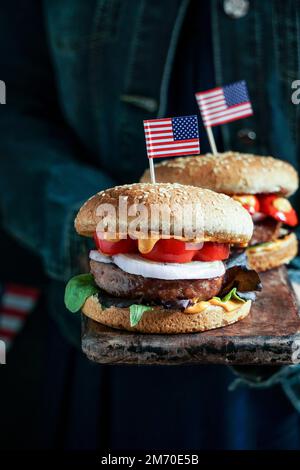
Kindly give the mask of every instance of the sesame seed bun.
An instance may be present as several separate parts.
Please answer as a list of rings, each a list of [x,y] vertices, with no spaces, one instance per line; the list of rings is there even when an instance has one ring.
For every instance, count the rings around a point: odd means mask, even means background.
[[[295,233],[291,233],[282,238],[269,243],[250,247],[247,250],[248,263],[250,268],[260,272],[280,266],[288,263],[297,255],[298,249],[298,243]]]
[[[230,195],[237,194],[277,193],[284,196],[289,196],[297,190],[298,186],[298,175],[293,166],[286,162],[269,156],[259,156],[229,151],[217,155],[207,154],[166,160],[155,166],[155,171],[157,182],[175,182],[207,188],[212,190]],[[150,181],[150,175],[148,169],[141,178],[142,182]]]
[[[243,319],[249,314],[251,306],[251,301],[245,302],[242,306],[231,312],[227,312],[222,307],[216,306],[210,306],[200,313],[196,314],[186,314],[176,310],[167,310],[162,307],[153,307],[153,309],[145,312],[138,324],[134,327],[130,327],[130,319],[129,308],[110,307],[103,310],[97,296],[91,296],[86,301],[82,310],[86,316],[102,324],[113,328],[144,333],[163,334],[170,334],[200,332],[222,327],[229,325]]]
[[[98,193],[88,200],[81,208],[75,220],[76,231],[81,235],[91,237],[95,233],[97,225],[103,218],[97,214],[97,208],[102,204],[111,204],[116,211],[117,216],[119,212],[119,196],[126,197],[127,208],[134,204],[142,204],[148,209],[148,224],[150,228],[150,208],[154,204],[164,204],[168,207],[174,208],[170,215],[170,222],[162,217],[156,217],[151,219],[151,236],[155,235],[159,236],[169,230],[171,236],[176,235],[175,230],[182,217],[176,206],[184,207],[184,229],[188,231],[194,228],[202,236],[196,240],[246,245],[252,236],[253,222],[247,211],[237,202],[225,195],[216,193],[211,190],[177,184],[165,184],[138,183],[130,185],[118,186]],[[115,230],[119,233],[127,233],[128,229],[127,225],[122,225],[122,221],[117,219],[118,226]]]

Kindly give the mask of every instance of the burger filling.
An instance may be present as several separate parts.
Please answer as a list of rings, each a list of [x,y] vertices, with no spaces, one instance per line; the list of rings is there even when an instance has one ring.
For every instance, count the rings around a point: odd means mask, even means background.
[[[134,240],[130,238],[119,240],[106,240],[96,234],[94,238],[97,249],[105,255],[114,255],[124,253],[136,253],[146,259],[158,262],[175,263],[185,263],[193,261],[209,261],[224,260],[228,258],[230,250],[229,244],[209,242],[192,243],[173,238],[167,239],[162,239]]]
[[[215,296],[220,292],[224,278],[224,274],[215,277],[204,279],[196,279],[168,280],[156,278],[146,277],[142,275],[131,274],[121,269],[113,263],[106,264],[92,259],[90,262],[91,271],[98,286],[112,296],[122,297],[131,299],[138,298],[142,301],[161,301],[166,302],[170,300],[181,299],[191,299],[196,297],[200,300],[207,300]],[[221,273],[225,271],[223,263]],[[201,272],[198,276],[201,277]]]
[[[254,223],[254,229],[252,237],[249,244],[252,246],[255,245],[272,241],[276,240],[280,235],[281,229],[283,224],[270,217],[266,217],[266,218],[260,221]]]
[[[119,240],[105,240],[95,234],[96,250],[90,251],[90,261],[91,275],[84,275],[75,277],[67,284],[65,299],[67,307],[72,311],[79,310],[89,295],[97,295],[103,309],[112,306],[129,308],[131,326],[135,326],[141,318],[143,313],[156,305],[160,305],[166,309],[179,309],[187,314],[199,313],[210,305],[218,305],[223,307],[225,311],[231,311],[240,307],[246,300],[254,300],[255,296],[254,291],[261,289],[259,277],[256,272],[247,268],[245,253],[230,255],[230,244],[210,242],[201,243],[189,242],[172,238],[164,239],[134,240],[130,238]],[[80,284],[84,279],[84,290]],[[81,303],[78,298],[82,290]],[[89,283],[91,288],[86,288]]]
[[[257,246],[278,240],[283,234],[282,228],[284,224],[286,227],[295,227],[298,223],[298,219],[295,211],[288,200],[275,194],[262,194],[260,195],[236,195],[232,197],[242,204],[245,209],[249,212],[253,219],[254,225],[253,235],[249,244],[252,246]]]

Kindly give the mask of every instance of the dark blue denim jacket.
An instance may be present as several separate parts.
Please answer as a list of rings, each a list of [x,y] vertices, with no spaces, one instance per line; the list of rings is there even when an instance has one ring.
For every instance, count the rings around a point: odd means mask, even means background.
[[[12,30],[14,4],[7,8],[9,15],[0,17],[0,55],[3,66],[0,73],[7,86],[7,105],[0,107],[0,156],[1,162],[0,185],[0,207],[2,223],[6,230],[41,257],[46,271],[53,282],[49,302],[55,315],[68,331],[78,331],[78,320],[65,313],[62,303],[62,283],[77,271],[86,252],[86,244],[75,233],[73,227],[74,215],[84,200],[95,192],[115,184],[137,180],[146,166],[145,149],[142,120],[165,115],[172,68],[182,25],[190,0],[44,0],[42,6],[31,0],[17,6],[23,11],[22,21]],[[225,13],[223,0],[211,0],[214,59],[217,85],[243,79],[247,81],[255,113],[253,117],[221,127],[224,148],[273,155],[288,160],[298,169],[300,108],[291,102],[291,83],[300,77],[299,54],[300,23],[297,0],[251,1],[248,13],[237,19]],[[300,412],[300,376],[297,365],[282,369],[274,380],[279,380]],[[248,129],[255,132],[256,140],[243,139]],[[300,211],[299,199],[293,202]],[[35,19],[44,17],[44,25]],[[259,383],[254,386],[271,385]]]

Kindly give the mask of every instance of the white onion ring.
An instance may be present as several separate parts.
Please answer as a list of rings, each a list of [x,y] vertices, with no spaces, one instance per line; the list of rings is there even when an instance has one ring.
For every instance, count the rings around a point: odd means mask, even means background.
[[[205,262],[199,261],[193,261],[186,263],[166,263],[147,260],[136,254],[120,254],[112,256],[113,262],[122,270],[130,274],[140,275],[146,278],[150,278],[168,280],[197,279],[208,279],[220,276],[225,273],[225,269],[224,264],[220,261]]]
[[[137,254],[120,254],[111,256],[103,254],[98,250],[91,250],[89,254],[89,258],[97,262],[107,263],[114,263],[125,272],[131,274],[140,275],[146,278],[151,278],[167,280],[198,279],[208,279],[220,276],[225,273],[225,269],[224,264],[220,261],[205,262],[197,261],[193,261],[186,263],[167,263],[148,260]]]
[[[109,255],[105,255],[100,252],[101,251],[95,250],[91,250],[89,254],[89,258],[92,260],[99,262],[108,263],[112,263],[112,259]]]

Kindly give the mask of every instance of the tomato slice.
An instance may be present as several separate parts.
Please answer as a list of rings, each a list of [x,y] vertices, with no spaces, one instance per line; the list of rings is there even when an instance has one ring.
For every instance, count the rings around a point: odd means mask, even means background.
[[[180,263],[189,262],[193,260],[204,261],[210,261],[226,259],[229,255],[229,245],[216,243],[204,243],[203,247],[200,250],[196,248],[191,250],[193,244],[189,244],[189,249],[186,248],[187,244],[183,241],[172,239],[165,240],[160,239],[149,253],[141,254],[144,258],[159,262]]]
[[[179,263],[185,263],[193,260],[204,261],[212,261],[226,259],[229,255],[229,245],[217,243],[207,242],[202,245],[198,243],[187,243],[183,241],[174,239],[161,239],[156,242],[153,248],[149,253],[139,253],[143,257],[150,260],[158,262]],[[137,241],[130,238],[113,241],[105,240],[101,238],[95,233],[94,238],[97,249],[103,253],[108,255],[112,255],[122,253],[138,253],[138,247]],[[199,250],[199,244],[202,247]]]
[[[230,248],[228,244],[219,243],[211,242],[208,242],[204,243],[203,248],[197,252],[193,259],[195,260],[202,261],[210,261],[223,260],[228,258],[229,256]]]
[[[145,258],[150,260],[159,262],[180,263],[191,262],[197,250],[186,249],[185,242],[180,240],[172,239],[161,239],[157,241],[152,250],[148,253],[141,253],[141,256]]]
[[[258,198],[254,195],[234,195],[233,198],[234,199],[241,203],[244,208],[251,214],[249,215],[254,215],[255,213],[260,211],[260,204]]]
[[[95,232],[94,238],[97,249],[103,253],[108,255],[112,255],[122,253],[128,253],[137,252],[137,241],[130,238],[118,240],[119,241],[112,241],[101,239]]]
[[[298,223],[298,218],[296,212],[292,207],[290,203],[286,198],[280,197],[276,195],[262,195],[260,198],[261,213],[262,212],[265,214],[274,218],[274,219],[284,223],[290,226],[296,226]]]

